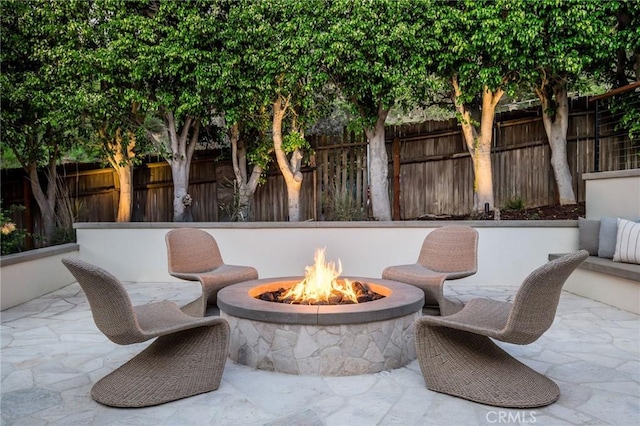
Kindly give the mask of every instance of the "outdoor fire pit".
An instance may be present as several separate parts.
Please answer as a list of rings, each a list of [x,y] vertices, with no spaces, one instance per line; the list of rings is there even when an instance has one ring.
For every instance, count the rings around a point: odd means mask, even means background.
[[[326,267],[333,268],[332,264],[325,265],[321,268],[318,261],[325,259],[316,252],[316,265],[307,268],[307,275],[303,277],[270,278],[250,281],[223,288],[218,294],[218,304],[221,316],[229,322],[231,329],[230,358],[238,363],[264,370],[303,375],[339,376],[365,374],[402,367],[415,358],[413,323],[420,316],[424,300],[423,292],[416,287],[388,280],[359,277],[338,279],[340,270],[329,273],[331,280],[341,282],[356,281],[382,297],[362,303],[338,304],[311,304],[302,300],[296,304],[273,302],[259,299],[260,295],[280,289],[290,289],[298,284],[318,281],[309,274],[319,271],[326,275]]]

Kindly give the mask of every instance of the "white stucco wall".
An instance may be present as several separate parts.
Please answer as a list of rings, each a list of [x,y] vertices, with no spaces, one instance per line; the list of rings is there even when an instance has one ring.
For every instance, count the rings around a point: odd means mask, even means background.
[[[587,219],[599,219],[606,216],[613,217],[619,217],[634,220],[640,219],[640,169],[606,172],[590,173],[582,175],[586,185],[586,199],[585,206]]]
[[[88,223],[76,224],[80,258],[105,268],[124,281],[171,282],[181,281],[168,275],[166,247],[164,237],[170,229],[181,226],[204,228],[216,238],[225,263],[254,266],[262,278],[282,276],[303,275],[305,266],[312,264],[315,249],[325,247],[327,260],[342,261],[343,275],[380,277],[385,266],[415,262],[424,238],[433,228],[447,222],[305,222],[300,224],[280,223],[250,223],[246,224],[204,223],[177,224],[173,223],[130,223],[126,224]],[[479,262],[477,274],[459,281],[477,284],[519,286],[522,280],[535,268],[547,262],[547,254],[573,251],[577,250],[577,221],[490,222],[465,222],[479,231]]]
[[[61,262],[61,258],[78,256],[79,245],[75,244],[65,244],[11,255],[3,256],[0,262],[0,309],[3,310],[54,291],[75,282],[74,278]]]

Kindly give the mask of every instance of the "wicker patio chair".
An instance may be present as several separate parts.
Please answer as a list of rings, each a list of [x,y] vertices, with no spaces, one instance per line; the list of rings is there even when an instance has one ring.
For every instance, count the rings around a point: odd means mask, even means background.
[[[94,320],[99,330],[115,343],[122,345],[138,343],[157,337],[148,347],[127,362],[95,383],[91,390],[91,398],[105,405],[117,407],[142,407],[156,405],[218,389],[228,354],[230,332],[228,323],[220,317],[197,318],[183,313],[175,303],[164,301],[134,306],[121,282],[107,271],[75,258],[61,260],[74,276],[87,296]]]
[[[428,389],[488,405],[511,408],[528,408],[545,406],[557,400],[560,394],[559,388],[553,381],[518,361],[495,344],[490,338],[505,342],[523,345],[536,341],[553,323],[562,288],[567,278],[588,256],[588,251],[581,250],[551,261],[531,273],[523,282],[516,294],[512,303],[480,298],[471,300],[460,312],[447,317],[423,316],[415,322],[415,338],[417,358]]]
[[[446,280],[454,280],[472,275],[477,272],[477,256],[478,232],[473,228],[463,225],[447,225],[433,230],[424,239],[418,259],[415,264],[390,266],[382,271],[382,278],[414,285],[422,289],[425,294],[425,308],[441,315],[449,315],[458,311],[462,308],[462,304],[445,298],[443,292],[443,285]]]
[[[258,278],[258,273],[256,269],[249,266],[229,265],[224,263],[217,243],[213,236],[201,229],[189,228],[180,228],[169,231],[165,237],[167,249],[169,274],[178,278],[191,281],[199,281],[202,286],[202,296],[183,308],[183,311],[193,315],[205,315],[207,306],[217,304],[217,292],[222,288],[229,285]]]

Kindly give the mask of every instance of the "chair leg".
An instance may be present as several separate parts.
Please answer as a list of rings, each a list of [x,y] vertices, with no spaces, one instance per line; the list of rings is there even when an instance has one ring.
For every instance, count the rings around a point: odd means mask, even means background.
[[[461,302],[448,299],[444,296],[444,290],[445,276],[434,276],[420,285],[419,286],[425,294],[425,309],[433,311],[441,316],[451,315],[461,310],[465,306]]]
[[[458,312],[463,309],[464,305],[463,303],[457,300],[452,300],[443,296],[439,302],[439,310],[440,316],[445,316],[452,315]]]
[[[433,326],[418,322],[415,331],[416,349],[420,367],[428,389],[488,405],[509,408],[526,408],[539,407],[551,404],[559,398],[560,390],[553,381],[518,361],[496,345],[490,338],[468,332],[442,327]]]
[[[206,300],[202,295],[196,299],[180,308],[182,312],[188,315],[195,317],[201,317],[205,316],[207,307]]]
[[[101,379],[93,387],[91,393],[93,399],[105,405],[117,407],[139,407],[152,406],[218,389],[221,381],[225,363],[228,355],[229,337],[229,327],[227,323],[195,328],[159,337],[144,350],[119,368]]]

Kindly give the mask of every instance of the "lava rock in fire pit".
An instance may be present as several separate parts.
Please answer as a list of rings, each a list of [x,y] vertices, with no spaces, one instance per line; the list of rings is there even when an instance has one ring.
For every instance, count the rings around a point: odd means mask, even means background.
[[[258,299],[270,302],[280,302],[280,301],[282,294],[287,290],[283,288],[279,288],[279,289],[262,293],[257,296]]]
[[[367,285],[358,281],[353,281],[352,285],[357,297],[358,303],[362,303],[377,300],[383,298],[384,296],[369,289]]]
[[[355,304],[352,300],[341,294],[333,294],[330,296],[328,301],[318,301],[300,302],[290,298],[285,298],[284,295],[288,289],[280,288],[276,290],[269,291],[259,294],[256,298],[264,301],[280,303],[293,304],[324,305],[334,305]],[[385,296],[371,290],[367,284],[355,280],[351,285],[357,299],[357,303],[364,303],[384,298]]]

